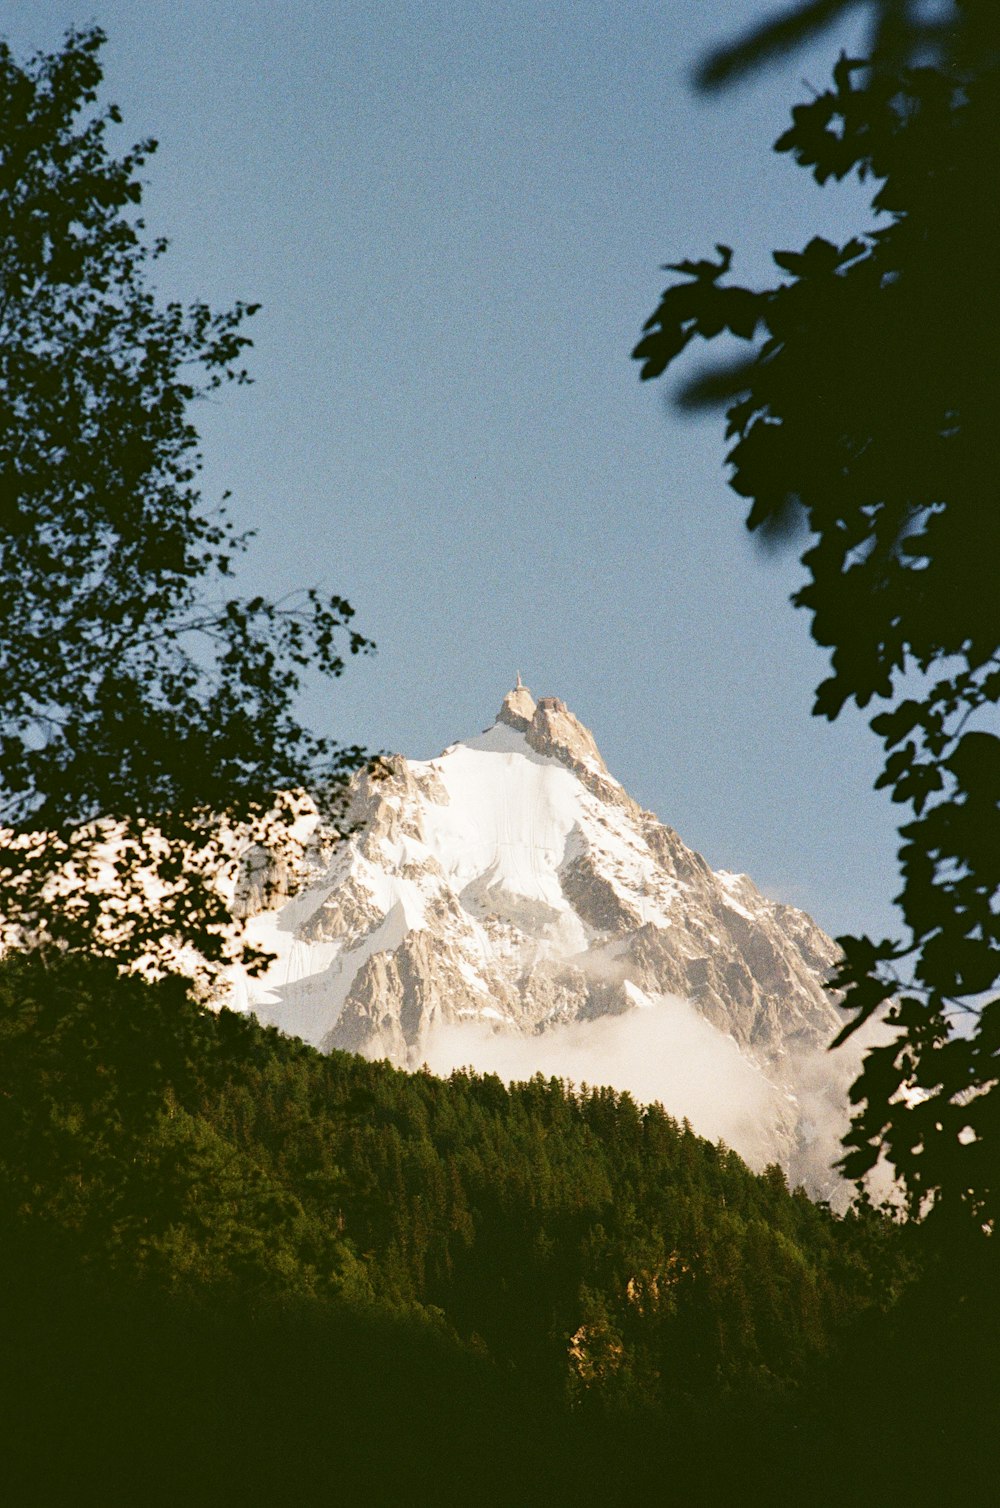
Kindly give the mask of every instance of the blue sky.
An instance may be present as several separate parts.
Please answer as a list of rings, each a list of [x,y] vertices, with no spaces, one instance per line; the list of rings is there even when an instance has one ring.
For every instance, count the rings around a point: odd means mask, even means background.
[[[843,237],[868,223],[864,196],[853,186],[818,190],[803,172],[769,150],[793,103],[824,84],[842,38],[833,38],[738,90],[706,101],[688,83],[698,53],[759,12],[730,0],[515,3],[259,3],[11,0],[2,27],[18,53],[57,47],[68,24],[95,20],[107,30],[106,95],[124,109],[123,138],[159,137],[144,208],[150,231],[173,241],[156,277],[164,295],[262,302],[254,324],[253,385],[200,408],[207,502],[231,488],[237,521],[259,531],[243,580],[274,595],[317,582],[349,597],[379,653],[309,695],[310,720],[343,738],[426,758],[491,721],[518,668],[535,693],[561,695],[594,732],[612,772],[716,866],[748,871],[769,894],[805,906],[830,931],[893,928],[894,809],[871,791],[879,750],[859,716],[832,727],[808,715],[823,660],[787,599],[801,575],[794,557],[765,555],[743,529],[740,502],[726,489],[721,422],[683,419],[669,408],[665,383],[642,387],[628,353],[667,279],[659,264],[729,242],[747,279],[769,277],[769,252],[821,233]]]

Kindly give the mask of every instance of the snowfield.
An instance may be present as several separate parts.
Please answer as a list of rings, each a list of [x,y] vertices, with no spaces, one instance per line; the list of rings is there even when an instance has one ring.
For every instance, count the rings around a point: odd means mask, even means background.
[[[276,956],[264,976],[233,975],[231,1003],[323,1049],[340,1047],[442,1072],[467,1064],[522,1078],[536,1071],[626,1088],[730,1144],[758,1165],[775,1159],[822,1191],[844,1112],[843,1084],[815,1066],[840,1022],[822,984],[837,955],[834,945],[804,914],[767,900],[747,876],[713,871],[670,830],[636,805],[607,771],[589,732],[553,697],[537,703],[519,683],[490,729],[425,762],[394,758],[387,774],[359,779],[350,816],[353,828],[297,895],[250,918],[248,936]]]

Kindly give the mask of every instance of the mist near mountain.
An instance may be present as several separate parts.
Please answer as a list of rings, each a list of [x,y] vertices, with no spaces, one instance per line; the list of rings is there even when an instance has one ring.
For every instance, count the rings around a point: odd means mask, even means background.
[[[805,913],[764,896],[748,876],[715,871],[656,815],[640,808],[607,769],[593,736],[557,697],[535,698],[519,678],[490,727],[424,762],[395,756],[357,781],[348,808],[349,836],[335,843],[317,830],[307,882],[276,905],[266,886],[238,898],[251,940],[274,952],[275,964],[259,979],[235,976],[231,1002],[323,1050],[344,1049],[411,1069],[425,1063],[440,1074],[468,1064],[515,1081],[538,1074],[626,1089],[640,1102],[656,1102],[704,1136],[725,1141],[756,1167],[778,1161],[791,1178],[826,1196],[837,1186],[830,1171],[848,1120],[847,1091],[856,1065],[825,1050],[843,1023],[825,985],[839,959],[836,946]]]
[[[528,1037],[495,1031],[483,1023],[439,1025],[427,1036],[424,1059],[432,1071],[443,1076],[460,1067],[495,1073],[507,1083],[530,1079],[535,1073],[566,1080],[576,1085],[607,1085],[630,1094],[640,1103],[661,1102],[677,1120],[688,1119],[702,1136],[727,1143],[758,1171],[774,1156],[774,1124],[787,1110],[787,1096],[741,1053],[734,1039],[716,1030],[690,1003],[676,996],[663,995],[646,1006],[617,1016],[555,1024],[545,1032]]]
[[[687,1119],[701,1135],[732,1147],[756,1171],[777,1160],[793,1185],[800,1183],[842,1210],[853,1196],[853,1186],[845,1183],[834,1166],[843,1153],[842,1140],[849,1124],[849,1092],[869,1048],[889,1038],[887,1028],[874,1021],[838,1049],[802,1051],[786,1062],[782,1088],[742,1053],[734,1039],[711,1026],[690,1001],[666,994],[644,1008],[587,1022],[563,1023],[531,1038],[495,1031],[480,1023],[439,1026],[430,1033],[425,1046],[425,1066],[442,1077],[461,1067],[494,1074],[510,1085],[540,1074],[580,1086],[607,1085],[630,1094],[640,1104],[660,1103],[677,1119]],[[889,1169],[880,1164],[867,1181],[870,1195],[878,1202],[896,1197]],[[792,1120],[797,1132],[791,1142],[775,1133]]]

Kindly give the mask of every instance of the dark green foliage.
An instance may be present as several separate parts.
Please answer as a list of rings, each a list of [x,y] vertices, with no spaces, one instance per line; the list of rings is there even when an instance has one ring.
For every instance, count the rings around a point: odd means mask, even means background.
[[[619,1386],[618,1372],[641,1374],[647,1403],[664,1393],[741,1377],[792,1378],[849,1316],[890,1297],[863,1277],[853,1242],[862,1232],[788,1190],[778,1169],[755,1178],[736,1155],[611,1089],[573,1091],[556,1079],[507,1088],[495,1077],[407,1075],[344,1053],[326,1057],[226,1012],[212,1014],[190,1002],[176,982],[115,981],[112,969],[67,961],[54,972],[29,957],[9,960],[0,973],[0,1216],[8,1234],[70,1252],[90,1269],[172,1292],[365,1300],[445,1315],[446,1328],[546,1386],[600,1395]],[[592,1359],[589,1333],[594,1326],[617,1337],[600,1366]],[[580,1326],[579,1366],[567,1360]]]
[[[72,957],[55,969],[28,955],[0,965],[0,1482],[11,1502],[590,1503],[642,1492],[658,1502],[713,1503],[756,1492],[762,1501],[843,1501],[845,1479],[829,1466],[811,1499],[800,1490],[813,1450],[834,1451],[831,1398],[865,1387],[867,1357],[900,1355],[899,1388],[909,1387],[906,1325],[893,1327],[900,1302],[913,1305],[914,1233],[863,1207],[843,1221],[788,1187],[778,1168],[753,1176],[734,1154],[622,1094],[537,1080],[508,1090],[497,1078],[458,1073],[448,1082],[339,1054],[329,1058],[234,1015],[205,1012],[172,981],[153,986]],[[968,1291],[942,1278],[932,1304],[968,1351]],[[993,1404],[986,1390],[968,1402],[979,1424]]]
[[[102,33],[71,31],[61,52],[19,64],[0,41],[0,825],[0,911],[3,941],[53,942],[102,951],[125,963],[146,955],[173,957],[176,937],[210,961],[221,956],[229,915],[214,883],[233,856],[219,840],[220,817],[278,835],[295,799],[275,796],[311,783],[330,789],[360,755],[309,733],[296,719],[294,702],[307,667],[333,677],[366,642],[349,630],[349,604],[311,591],[286,606],[232,595],[232,563],[245,547],[223,509],[206,511],[199,496],[197,435],[189,416],[193,402],[230,381],[245,383],[243,326],[256,306],[241,304],[224,313],[157,299],[147,277],[167,243],[143,241],[140,174],[157,143],[147,140],[117,159],[108,150],[109,129],[121,118],[114,107],[95,114]],[[114,875],[102,867],[101,840],[113,838]]]
[[[696,76],[700,87],[709,89],[728,84],[747,72],[813,39],[835,23],[864,8],[870,20],[866,51],[878,68],[891,72],[910,62],[945,64],[978,55],[995,22],[991,6],[981,0],[799,0],[756,26],[736,43],[723,45],[703,60]]]
[[[673,265],[684,279],[667,290],[635,352],[645,377],[657,377],[694,338],[735,337],[752,345],[750,355],[691,383],[688,404],[726,402],[732,488],[750,503],[748,527],[779,535],[799,519],[812,535],[802,559],[808,578],[793,600],[811,612],[813,637],[830,652],[831,675],[818,688],[814,712],[833,720],[847,702],[889,704],[870,723],[887,750],[879,781],[912,815],[900,828],[901,909],[909,935],[903,939],[842,938],[847,1035],[889,1001],[896,1042],[872,1052],[853,1092],[859,1107],[849,1138],[845,1170],[860,1177],[884,1150],[907,1187],[912,1211],[926,1213],[958,1243],[996,1227],[1000,1189],[1000,1004],[985,1000],[1000,979],[1000,736],[1000,605],[995,585],[1000,544],[996,489],[996,393],[1000,384],[1000,313],[992,292],[1000,272],[994,145],[1000,134],[1000,10],[989,0],[930,6],[883,0],[870,6],[875,25],[870,59],[839,58],[830,88],[792,111],[792,124],[777,143],[821,183],[853,173],[874,183],[875,224],[840,247],[816,237],[803,250],[774,252],[785,279],[760,292],[729,285],[730,250],[720,246],[718,260]],[[714,82],[811,32],[848,8],[842,3],[800,5],[707,66]]]
[[[476,1408],[554,1420],[642,1415],[668,1406],[704,1408],[719,1387],[788,1386],[859,1313],[887,1304],[906,1267],[898,1254],[877,1277],[868,1256],[882,1240],[880,1221],[840,1221],[787,1188],[777,1171],[756,1179],[733,1153],[709,1145],[655,1107],[643,1111],[625,1095],[536,1080],[510,1090],[494,1078],[457,1073],[449,1083],[344,1056],[326,1057],[233,1015],[202,1010],[173,981],[151,986],[72,956],[56,966],[24,955],[0,966],[0,1239],[6,1307],[8,1419],[40,1404],[23,1372],[63,1388],[73,1446],[91,1455],[119,1409],[131,1425],[123,1459],[139,1473],[143,1451],[170,1458],[163,1430],[190,1435],[189,1411],[223,1388],[239,1418],[222,1433],[264,1430],[279,1453],[313,1451],[305,1433],[319,1423],[393,1446],[458,1415],[469,1452],[484,1430]],[[143,1381],[152,1414],[136,1421],[129,1390]],[[425,1399],[421,1371],[433,1376],[438,1401]]]

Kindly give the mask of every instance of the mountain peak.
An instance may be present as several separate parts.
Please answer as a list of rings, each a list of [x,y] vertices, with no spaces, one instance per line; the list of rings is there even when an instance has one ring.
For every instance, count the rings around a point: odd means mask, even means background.
[[[433,761],[387,761],[383,778],[357,782],[349,834],[330,853],[318,843],[304,889],[274,909],[253,908],[247,939],[276,954],[265,976],[234,980],[234,995],[262,1018],[325,1049],[346,1049],[412,1066],[430,1060],[439,1032],[496,1031],[527,1041],[563,1026],[576,1035],[595,1021],[594,1051],[602,1064],[616,1056],[610,1018],[648,1011],[682,1013],[664,1058],[694,1056],[682,1076],[707,1085],[721,1075],[718,1103],[729,1102],[730,1067],[740,1080],[733,1115],[712,1130],[762,1163],[782,1157],[796,1176],[831,1160],[836,1150],[809,1150],[828,1111],[809,1074],[830,1085],[830,1106],[843,1104],[842,1090],[814,1058],[841,1024],[823,986],[838,951],[804,914],[768,901],[746,877],[713,873],[705,861],[647,812],[609,775],[591,734],[558,697],[534,698],[519,676],[487,734],[454,743]],[[672,1114],[706,1102],[678,1085]],[[475,1061],[466,1050],[464,1035],[454,1046],[460,1062]],[[808,1111],[793,1097],[809,1092]]]
[[[591,732],[579,721],[560,698],[551,696],[542,697],[536,702],[529,689],[524,685],[518,672],[516,683],[503,700],[496,720],[523,734],[530,747],[540,754],[560,760],[584,778],[611,778]]]
[[[505,696],[496,720],[505,723],[520,732],[525,732],[530,725],[536,713],[536,704],[529,689],[524,684],[518,671],[515,686]]]
[[[531,724],[529,742],[539,752],[552,755],[570,764],[582,763],[586,767],[596,768],[599,772],[607,774],[606,766],[590,731],[579,721],[562,700],[556,697],[543,697],[537,702]]]

